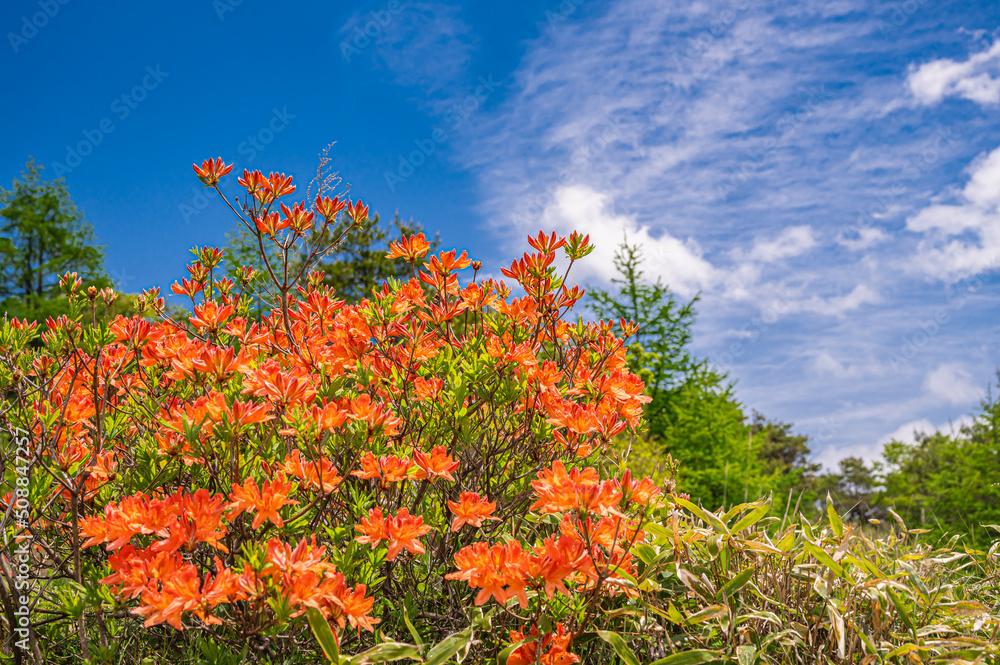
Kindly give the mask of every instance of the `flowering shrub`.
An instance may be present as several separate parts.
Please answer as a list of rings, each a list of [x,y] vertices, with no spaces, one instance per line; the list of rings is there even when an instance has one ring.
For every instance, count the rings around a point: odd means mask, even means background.
[[[12,320],[1,331],[5,420],[30,438],[30,520],[18,534],[31,537],[35,613],[51,613],[53,621],[36,621],[30,650],[47,659],[137,660],[168,647],[196,641],[248,644],[263,660],[315,652],[314,632],[332,659],[374,647],[369,663],[388,653],[385,643],[407,635],[416,658],[450,635],[444,650],[471,649],[473,619],[514,636],[509,662],[532,662],[538,650],[544,662],[576,662],[571,642],[594,622],[604,599],[630,593],[624,578],[632,569],[631,552],[661,488],[619,472],[617,462],[601,454],[610,439],[640,424],[644,385],[624,367],[626,324],[570,322],[565,318],[584,293],[553,268],[559,252],[572,264],[592,251],[586,237],[541,234],[528,240],[533,250],[501,271],[525,293],[515,298],[506,283],[477,277],[481,266],[453,250],[426,258],[430,245],[421,234],[392,242],[390,256],[412,264],[412,280],[386,284],[357,306],[347,306],[302,265],[298,275],[266,258],[293,248],[316,258],[338,241],[328,233],[345,214],[353,226],[365,224],[369,207],[320,192],[314,201],[285,202],[297,189],[289,176],[246,172],[238,179],[246,194],[228,206],[258,239],[265,263],[263,296],[249,266],[235,280],[218,277],[224,256],[216,247],[196,248],[186,277],[171,288],[192,301],[188,320],[172,320],[157,289],[143,292],[137,315],[106,321],[86,312],[111,293],[82,292],[71,273],[60,284],[78,316],[49,320],[44,331]],[[215,189],[232,167],[214,159],[194,168],[201,181]],[[251,316],[254,298],[273,298],[273,310],[257,321]],[[476,647],[495,652],[510,646],[499,642]],[[506,608],[507,598],[516,598],[519,613]]]
[[[767,661],[764,648],[802,644],[837,659],[926,654],[939,647],[913,629],[914,648],[890,653],[909,618],[905,603],[965,602],[954,594],[894,596],[902,577],[882,559],[867,559],[849,534],[815,535],[806,522],[770,540],[764,503],[739,506],[724,515],[708,514],[672,487],[633,476],[608,443],[640,428],[645,386],[626,367],[624,338],[635,332],[632,322],[585,322],[568,318],[584,292],[566,282],[571,266],[591,251],[587,236],[542,234],[529,238],[530,251],[501,271],[523,295],[498,280],[479,278],[482,265],[453,250],[432,256],[422,233],[392,242],[389,256],[411,265],[411,280],[387,283],[355,306],[344,305],[308,264],[338,243],[331,229],[365,224],[369,207],[323,190],[311,201],[287,202],[297,187],[286,175],[243,172],[241,200],[222,197],[220,181],[232,168],[213,158],[194,169],[258,240],[263,274],[242,266],[235,279],[219,277],[223,252],[202,246],[173,291],[191,299],[190,317],[170,317],[156,288],[138,298],[138,315],[105,320],[94,313],[116,294],[82,288],[72,273],[60,282],[73,313],[39,327],[11,319],[0,326],[0,379],[3,425],[19,435],[3,448],[6,549],[0,561],[0,605],[9,656],[14,662],[238,663],[247,662],[497,662],[512,665],[655,661],[661,665],[702,662],[722,657]],[[780,594],[768,585],[795,590],[796,623],[784,627],[775,610],[753,606]],[[984,606],[964,604],[959,613],[979,613],[977,632],[996,625]],[[872,625],[852,622],[848,603],[872,608]],[[265,317],[252,316],[260,301],[272,303]],[[969,628],[956,619],[947,630]],[[559,253],[568,265],[557,273]]]

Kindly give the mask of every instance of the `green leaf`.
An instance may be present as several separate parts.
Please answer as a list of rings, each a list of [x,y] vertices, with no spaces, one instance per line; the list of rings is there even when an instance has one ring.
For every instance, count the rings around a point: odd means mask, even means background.
[[[470,627],[461,633],[451,635],[443,640],[432,648],[428,653],[425,662],[426,665],[441,665],[446,662],[453,656],[469,644],[472,638],[472,631]]]
[[[736,648],[737,658],[739,665],[753,665],[756,657],[756,647],[753,645],[742,645]]]
[[[739,573],[725,584],[723,588],[727,596],[730,597],[745,585],[753,576],[755,570],[755,566],[750,566]]]
[[[915,640],[917,639],[916,627],[904,603],[892,589],[887,588],[886,590],[889,596],[896,608],[904,625],[909,629]]]
[[[716,604],[717,605],[711,605],[687,617],[684,622],[685,625],[700,623],[721,617],[728,614],[728,609],[724,606]]]
[[[509,658],[517,648],[529,642],[534,641],[534,638],[528,637],[513,644],[502,650],[498,656],[497,661],[498,665],[507,665]]]
[[[744,516],[732,527],[731,532],[734,534],[739,533],[753,525],[762,519],[770,511],[770,505],[767,503],[763,503],[748,514]]]
[[[328,661],[339,665],[340,661],[340,656],[339,649],[336,638],[333,633],[325,616],[317,609],[309,606],[306,610],[306,614],[311,630],[319,643]]]
[[[409,616],[407,604],[404,602],[403,609],[403,615],[405,624],[407,628],[417,645],[423,645],[423,640],[413,624]]]
[[[352,657],[350,661],[351,665],[365,665],[369,663],[381,663],[401,660],[406,658],[421,661],[419,646],[404,643],[392,642],[386,642],[377,645]]]
[[[843,534],[843,524],[841,518],[834,507],[832,497],[828,491],[827,502],[827,513],[830,525],[834,533],[838,538],[842,538]]]
[[[716,658],[716,654],[712,652],[703,650],[690,651],[674,654],[658,660],[649,665],[696,665],[702,663],[708,662]]]
[[[618,656],[628,665],[640,665],[640,662],[635,654],[628,646],[623,638],[618,633],[598,630],[597,633],[600,638],[611,645]]]
[[[714,530],[723,535],[729,536],[730,532],[727,526],[714,514],[704,510],[695,504],[687,500],[680,497],[675,497],[676,502],[688,510],[707,524],[711,525]]]
[[[820,547],[807,540],[803,542],[804,550],[816,558],[821,563],[826,566],[839,577],[845,577],[843,568],[840,564],[836,563],[828,553]]]
[[[649,565],[653,563],[657,558],[657,554],[654,548],[647,544],[638,544],[633,549],[635,553],[644,564]]]

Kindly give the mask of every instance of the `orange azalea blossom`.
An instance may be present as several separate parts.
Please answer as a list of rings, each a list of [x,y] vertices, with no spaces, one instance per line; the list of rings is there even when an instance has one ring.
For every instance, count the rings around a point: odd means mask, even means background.
[[[396,241],[390,242],[390,251],[385,257],[391,259],[402,258],[408,262],[414,263],[427,254],[432,244],[426,240],[424,233],[419,233],[409,237],[402,235],[400,240]]]
[[[332,492],[339,486],[343,479],[339,476],[336,468],[328,457],[323,456],[314,461],[302,458],[299,450],[294,450],[285,459],[284,464],[279,467],[286,473],[306,482],[309,486],[327,493]]]
[[[454,482],[453,472],[459,468],[459,462],[454,460],[448,453],[444,446],[435,446],[429,455],[416,449],[413,454],[413,460],[418,468],[414,477],[418,479],[429,479],[433,482],[437,477]]]
[[[286,497],[295,489],[295,485],[286,481],[284,473],[279,473],[273,481],[267,481],[259,488],[254,478],[248,478],[242,486],[233,483],[228,509],[232,511],[231,520],[235,518],[245,511],[252,511],[256,513],[251,527],[256,529],[267,519],[279,528],[284,527],[284,522],[278,511],[285,505],[291,505],[299,503]]]
[[[396,516],[387,521],[387,526],[389,545],[387,556],[388,561],[393,561],[404,548],[415,554],[421,554],[426,551],[418,538],[431,531],[431,527],[423,524],[423,517],[410,515],[408,509],[403,508],[398,511]]]
[[[221,306],[212,300],[208,300],[194,308],[194,315],[188,319],[196,328],[207,328],[209,332],[213,333],[218,331],[222,326],[226,320],[230,318],[235,312],[235,308],[231,305],[225,305]]]
[[[480,528],[484,519],[498,520],[492,516],[497,504],[489,502],[477,493],[469,491],[461,493],[459,502],[448,501],[448,507],[455,517],[452,521],[451,532],[457,531],[466,524]]]
[[[531,510],[539,510],[544,513],[560,513],[572,510],[580,510],[604,515],[609,514],[620,514],[616,508],[621,499],[621,494],[614,481],[601,481],[596,470],[591,467],[581,470],[574,468],[567,473],[565,466],[561,461],[555,461],[551,468],[540,471],[536,480],[532,481],[532,485],[538,498],[531,506]]]
[[[435,377],[428,378],[416,377],[413,381],[414,392],[417,400],[434,400],[439,396],[443,387],[443,380]]]
[[[377,507],[369,510],[368,516],[361,521],[355,528],[361,535],[354,539],[361,544],[371,544],[373,548],[382,540],[389,539],[388,527],[383,515],[381,507]]]
[[[172,499],[179,510],[175,520],[167,528],[167,539],[153,544],[150,548],[155,551],[175,551],[182,548],[193,552],[199,543],[204,543],[224,552],[228,552],[227,547],[219,541],[228,533],[224,524],[225,500],[222,495],[212,496],[204,487],[193,494],[176,493]]]
[[[360,461],[361,469],[353,471],[351,475],[364,479],[380,479],[385,483],[391,483],[400,482],[407,479],[409,471],[414,461],[408,459],[404,460],[394,456],[382,456],[376,459],[372,453],[366,452]]]
[[[216,186],[221,178],[231,172],[233,165],[228,165],[224,164],[221,158],[210,158],[204,161],[200,167],[196,164],[193,165],[193,169],[201,181],[207,186]]]
[[[124,546],[133,536],[155,534],[165,538],[169,535],[168,527],[181,512],[182,508],[176,494],[164,500],[149,498],[144,493],[122,499],[117,505],[113,500],[107,504],[102,515],[84,518],[81,523],[81,534],[88,538],[83,544],[84,548],[104,543],[109,543],[109,549],[118,549]],[[208,489],[198,491],[199,498],[209,496]]]
[[[650,478],[645,477],[638,481],[634,481],[632,477],[631,469],[626,469],[621,481],[620,485],[624,500],[642,506],[650,505],[661,492],[661,488],[655,485]]]
[[[507,661],[507,665],[568,665],[581,662],[580,657],[568,651],[572,642],[572,636],[567,633],[563,624],[558,623],[555,632],[547,634],[539,640],[527,642],[513,650]],[[527,638],[523,633],[516,631],[510,631],[510,641],[513,645]],[[538,638],[538,628],[532,625],[531,636]]]
[[[364,544],[370,543],[373,548],[382,540],[388,540],[388,551],[386,559],[392,562],[404,548],[415,554],[422,554],[425,550],[419,538],[430,531],[432,527],[423,524],[423,517],[411,515],[407,508],[400,509],[396,516],[384,519],[381,508],[377,507],[369,511],[368,517],[355,527],[362,535],[355,538],[357,542]]]

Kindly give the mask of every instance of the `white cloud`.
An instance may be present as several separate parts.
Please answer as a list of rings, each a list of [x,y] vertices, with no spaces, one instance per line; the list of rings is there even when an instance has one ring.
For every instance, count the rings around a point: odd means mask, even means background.
[[[910,445],[914,444],[918,433],[931,435],[936,432],[940,432],[951,435],[958,434],[963,426],[970,426],[974,421],[971,416],[963,416],[944,424],[935,426],[929,419],[923,418],[905,423],[892,432],[884,436],[879,440],[879,444],[883,445],[891,441],[896,441]]]
[[[790,310],[810,312],[827,316],[840,317],[867,304],[877,304],[883,301],[878,291],[865,284],[858,284],[848,293],[841,295],[826,297],[814,296],[810,298],[789,303]]]
[[[763,240],[759,239],[755,242],[750,255],[753,259],[768,263],[798,256],[815,247],[817,243],[811,227],[807,225],[787,227],[773,240]]]
[[[972,276],[995,267],[1000,254],[1000,147],[976,159],[970,169],[970,178],[964,189],[955,196],[961,202],[952,204],[932,204],[906,220],[906,229],[923,235],[918,245],[916,255],[909,263],[909,269],[939,279],[951,281]]]
[[[967,405],[975,402],[983,397],[983,391],[976,385],[970,372],[958,363],[945,363],[936,368],[927,375],[923,385],[925,390],[934,396],[956,405]]]
[[[702,251],[693,240],[684,241],[664,232],[654,237],[647,226],[640,226],[635,218],[615,213],[607,196],[587,186],[561,186],[554,194],[552,203],[545,208],[540,220],[540,228],[554,230],[565,235],[575,230],[589,235],[595,251],[575,269],[574,279],[585,281],[587,277],[594,277],[606,283],[616,276],[613,261],[616,250],[626,238],[629,243],[640,247],[645,263],[643,267],[648,277],[661,279],[674,290],[685,296],[690,296],[714,282],[716,278],[712,265],[701,257]]]
[[[907,80],[908,87],[916,99],[923,104],[930,105],[938,103],[948,96],[957,96],[984,105],[992,105],[1000,103],[1000,40],[984,51],[972,55],[964,62],[948,59],[933,60],[911,70]]]
[[[829,350],[822,350],[814,354],[813,363],[813,369],[822,376],[831,376],[838,379],[857,378],[877,373],[882,367],[876,363],[854,363],[838,360]]]

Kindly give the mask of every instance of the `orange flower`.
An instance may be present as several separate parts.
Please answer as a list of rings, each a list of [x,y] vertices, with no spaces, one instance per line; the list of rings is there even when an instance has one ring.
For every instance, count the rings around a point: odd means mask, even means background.
[[[299,503],[286,497],[296,487],[287,481],[284,474],[279,473],[273,481],[265,481],[260,489],[253,478],[248,478],[242,486],[233,483],[228,509],[234,511],[230,519],[234,519],[244,511],[252,511],[256,513],[251,527],[256,529],[266,520],[270,520],[274,525],[280,528],[284,526],[284,522],[278,511],[285,506]]]
[[[394,455],[392,456],[383,456],[379,458],[379,467],[385,482],[392,483],[399,482],[406,480],[408,472],[413,463],[411,459],[402,460]]]
[[[555,632],[547,634],[539,640],[529,641],[515,649],[508,658],[507,665],[568,665],[581,662],[580,657],[568,651],[572,641],[572,636],[567,633],[563,624],[558,623]],[[525,640],[527,636],[517,631],[511,631],[510,636],[511,643],[515,643]],[[531,635],[538,638],[538,630],[536,626],[532,626]]]
[[[454,483],[455,479],[452,474],[459,466],[459,462],[455,461],[451,456],[447,454],[447,449],[443,446],[435,446],[432,450],[430,456],[416,449],[413,454],[413,461],[419,466],[414,478],[419,479],[431,478],[432,482],[436,478],[443,478]]]
[[[198,328],[206,328],[213,333],[218,331],[229,317],[236,311],[232,305],[219,306],[215,301],[209,300],[194,308],[194,316],[189,318],[190,323]]]
[[[616,508],[621,499],[621,493],[613,481],[600,481],[597,471],[590,466],[582,471],[574,468],[567,473],[564,464],[557,460],[550,469],[544,469],[539,472],[537,479],[532,481],[532,485],[538,498],[531,506],[531,510],[539,510],[544,513],[561,513],[572,510],[584,510],[602,515],[611,514],[619,514]]]
[[[439,378],[433,377],[426,379],[422,377],[416,377],[413,381],[415,395],[418,400],[432,400],[438,397],[443,387],[443,380]]]
[[[370,452],[366,452],[362,457],[360,463],[362,469],[351,472],[351,475],[364,479],[370,479],[381,478],[381,472],[378,459]]]
[[[366,598],[365,594],[368,588],[363,584],[358,584],[352,591],[343,586],[341,591],[332,598],[333,603],[343,612],[352,627],[357,627],[359,635],[362,627],[370,632],[374,632],[374,624],[379,623],[379,619],[372,618],[369,614],[374,604],[374,599],[370,597]]]
[[[408,262],[413,263],[427,254],[431,245],[426,239],[424,233],[419,233],[409,237],[402,235],[400,240],[390,242],[390,250],[386,257],[390,259],[403,258]]]
[[[445,277],[454,271],[463,269],[469,266],[471,262],[465,250],[456,259],[456,250],[452,250],[447,252],[441,251],[438,256],[433,257],[429,260],[428,267],[431,273]]]
[[[220,158],[211,158],[204,160],[201,166],[194,164],[193,168],[201,181],[207,186],[214,186],[218,184],[220,178],[232,171],[233,165],[225,165]]]
[[[353,219],[356,224],[360,224],[368,219],[369,211],[369,206],[363,204],[360,199],[355,202],[349,202],[347,208],[349,216]]]
[[[339,475],[336,468],[328,457],[323,456],[314,461],[302,458],[299,450],[293,450],[291,454],[286,457],[284,463],[280,468],[285,472],[307,482],[311,486],[321,490],[326,493],[333,492],[343,480]]]
[[[388,562],[394,560],[403,549],[418,554],[422,553],[426,550],[418,539],[430,531],[431,527],[423,524],[423,517],[411,515],[407,508],[400,509],[396,515],[388,520],[384,520],[381,508],[377,507],[370,510],[368,517],[355,527],[362,535],[355,538],[360,544],[371,543],[373,547],[382,540],[389,540],[389,546],[387,557]]]
[[[317,195],[315,206],[319,214],[329,221],[333,221],[341,210],[345,209],[346,203],[339,200],[339,197],[330,198]]]
[[[455,516],[452,522],[451,532],[457,531],[466,524],[480,528],[484,519],[498,520],[492,514],[497,504],[483,499],[478,493],[470,492],[462,492],[459,502],[448,501],[448,507]]]

